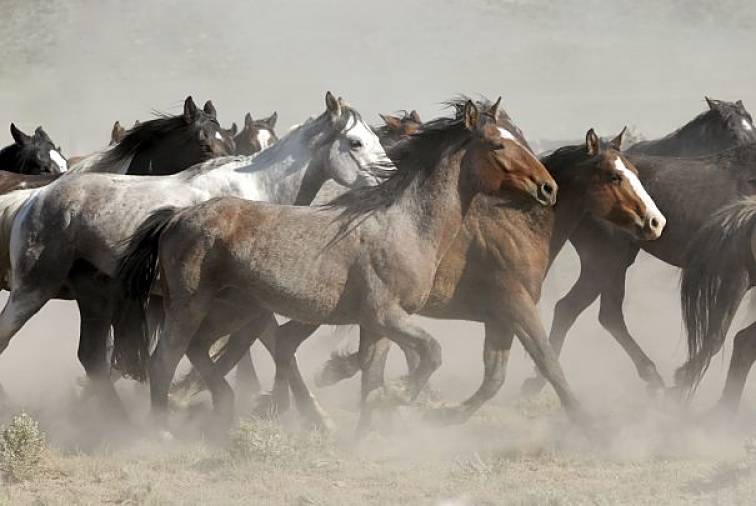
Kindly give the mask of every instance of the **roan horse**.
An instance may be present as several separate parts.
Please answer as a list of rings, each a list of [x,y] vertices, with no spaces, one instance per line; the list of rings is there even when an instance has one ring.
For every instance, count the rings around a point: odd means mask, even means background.
[[[14,143],[10,145],[0,149],[0,170],[26,175],[51,174],[61,174],[67,170],[67,162],[45,131],[39,126],[32,135],[27,135],[11,123],[10,130]]]
[[[486,401],[496,394],[503,383],[511,345],[515,332],[538,366],[549,378],[569,413],[575,402],[552,353],[544,352],[548,347],[546,332],[540,321],[537,308],[542,283],[552,262],[570,235],[585,216],[612,223],[640,240],[658,239],[664,228],[665,220],[639,182],[634,167],[620,152],[622,134],[603,146],[594,132],[589,130],[585,145],[561,148],[541,160],[559,185],[559,197],[553,209],[536,210],[516,200],[501,204],[482,197],[477,199],[466,219],[462,230],[439,266],[431,295],[420,313],[433,318],[479,321],[485,323],[484,380],[475,394],[459,405],[430,412],[431,419],[445,423],[464,422]],[[384,338],[372,350],[361,342],[359,352],[354,354],[335,353],[318,375],[319,384],[326,386],[351,375],[361,368],[363,385],[368,391],[381,386],[388,347]]]
[[[480,114],[474,103],[467,101],[462,119],[440,119],[424,124],[422,131],[408,140],[394,156],[399,163],[399,171],[378,187],[352,190],[337,198],[329,208],[276,206],[230,198],[216,199],[185,210],[164,209],[153,216],[153,222],[137,234],[121,271],[125,282],[137,296],[147,296],[155,273],[154,255],[160,259],[161,290],[170,295],[165,298],[165,329],[149,364],[153,411],[163,423],[169,386],[179,360],[185,352],[212,392],[216,412],[227,422],[233,412],[233,395],[223,376],[215,373],[208,351],[217,338],[255,320],[266,322],[272,312],[312,325],[357,323],[371,331],[403,343],[419,354],[419,362],[408,382],[407,398],[414,398],[441,362],[441,350],[436,340],[411,320],[410,315],[423,307],[429,295],[437,265],[454,239],[477,193],[495,196],[511,189],[524,193],[546,206],[555,204],[556,184],[537,160],[511,147],[488,113]],[[279,409],[288,407],[290,365],[296,349],[304,336],[276,333],[274,399]]]
[[[254,157],[236,157],[214,160],[175,175],[149,178],[97,173],[71,174],[44,188],[29,192],[14,221],[10,247],[13,286],[11,294],[0,316],[0,350],[4,350],[17,330],[50,299],[65,289],[72,291],[82,312],[82,334],[79,357],[88,374],[111,400],[117,398],[108,377],[109,367],[105,359],[105,337],[112,321],[121,319],[115,312],[120,300],[119,288],[109,280],[116,274],[117,261],[126,247],[125,241],[150,214],[162,206],[189,206],[220,195],[229,195],[291,204],[315,194],[324,181],[331,179],[350,187],[376,183],[393,167],[375,136],[354,110],[342,105],[329,92],[326,96],[327,111],[317,118],[309,120],[273,147]],[[115,325],[115,359],[121,370],[138,376],[145,370],[139,362],[147,352],[143,342],[130,339],[130,332],[124,332],[122,340]],[[87,267],[81,275],[69,276],[83,264]],[[122,322],[126,328],[135,322]]]
[[[710,110],[691,121],[689,125],[698,124],[696,128],[685,126],[664,140],[665,150],[677,145],[680,156],[701,152],[703,146],[714,152],[728,146],[736,148],[704,157],[682,158],[627,154],[628,159],[637,167],[642,182],[668,220],[666,231],[659,241],[641,243],[616,228],[587,217],[569,238],[580,257],[581,267],[578,279],[567,294],[556,303],[550,336],[550,340],[557,353],[561,350],[568,331],[580,314],[600,295],[599,321],[631,358],[641,378],[655,391],[665,385],[654,364],[629,333],[622,309],[627,269],[633,264],[640,248],[670,265],[681,267],[685,265],[685,252],[692,236],[717,209],[741,196],[753,193],[756,173],[756,133],[747,112],[743,112],[742,103],[730,104],[725,102],[709,100]],[[523,387],[524,394],[535,394],[545,385],[545,380],[538,376],[525,380]],[[682,139],[694,131],[713,134],[711,143],[697,135],[693,144]]]
[[[756,284],[756,197],[750,196],[724,207],[714,214],[700,229],[690,243],[682,273],[681,298],[688,343],[688,362],[677,372],[685,386],[695,388],[709,365],[711,359],[721,348],[736,312],[745,293]],[[756,358],[756,323],[752,323],[736,334],[724,391],[718,405],[720,414],[730,415],[736,411],[741,399],[748,374]],[[756,163],[756,155],[750,163]]]

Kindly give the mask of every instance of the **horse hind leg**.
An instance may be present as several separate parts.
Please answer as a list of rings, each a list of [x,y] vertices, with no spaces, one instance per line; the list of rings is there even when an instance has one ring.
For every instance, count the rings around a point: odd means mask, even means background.
[[[756,360],[756,322],[745,328],[739,331],[734,338],[733,351],[727,376],[726,383],[722,396],[718,404],[718,408],[723,412],[729,414],[736,412],[742,396],[747,377],[753,364]]]

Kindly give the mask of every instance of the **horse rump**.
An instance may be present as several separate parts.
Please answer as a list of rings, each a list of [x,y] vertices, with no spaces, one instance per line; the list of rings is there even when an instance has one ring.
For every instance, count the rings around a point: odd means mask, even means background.
[[[688,246],[681,278],[681,299],[683,319],[687,331],[688,359],[676,372],[677,384],[694,391],[709,365],[711,359],[721,348],[733,318],[744,295],[750,286],[750,276],[753,266],[753,254],[751,248],[751,239],[756,221],[756,197],[747,197],[724,207],[714,214],[696,234]]]

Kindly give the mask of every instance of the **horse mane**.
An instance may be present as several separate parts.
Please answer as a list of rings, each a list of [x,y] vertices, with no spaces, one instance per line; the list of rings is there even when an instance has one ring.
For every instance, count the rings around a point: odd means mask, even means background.
[[[101,166],[105,168],[121,164],[133,157],[139,152],[149,149],[153,144],[162,140],[166,137],[179,132],[185,131],[187,125],[183,115],[172,116],[156,111],[157,118],[143,122],[129,130],[123,139],[105,152],[94,164],[89,170],[97,172]]]
[[[459,94],[448,100],[443,102],[443,105],[454,110],[457,117],[462,117],[466,101],[473,101],[481,112],[489,111],[494,103],[488,98],[482,95],[478,100],[474,100],[463,94]],[[516,137],[518,141],[530,151],[535,154],[528,142],[523,133],[506,111],[501,107],[498,108],[497,118],[493,118],[497,123],[505,128]]]
[[[340,217],[350,222],[360,217],[389,207],[397,201],[414,181],[420,178],[426,178],[437,170],[438,162],[451,145],[457,145],[468,140],[471,135],[461,117],[439,118],[425,123],[420,131],[399,141],[395,146],[389,149],[388,156],[396,163],[397,170],[379,185],[373,186],[354,188],[335,198],[324,206],[332,208],[341,208]]]

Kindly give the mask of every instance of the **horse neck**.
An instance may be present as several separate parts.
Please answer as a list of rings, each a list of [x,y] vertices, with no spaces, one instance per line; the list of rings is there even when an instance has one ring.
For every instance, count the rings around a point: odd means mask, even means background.
[[[648,141],[636,144],[639,152],[652,155],[667,155],[690,156],[701,155],[716,152],[727,148],[730,144],[729,139],[713,138],[711,129],[706,127],[709,120],[708,112],[698,116],[677,130],[657,140]],[[629,151],[633,150],[632,146]]]
[[[419,175],[402,194],[397,209],[410,218],[418,240],[424,247],[433,249],[436,253],[436,260],[440,261],[461,227],[466,214],[476,193],[462,172],[462,162],[465,152],[461,150],[453,154],[442,157],[435,169],[425,177]]]
[[[20,148],[15,144],[0,149],[0,170],[3,170],[11,172],[18,172],[19,167],[18,166],[20,155]]]
[[[126,174],[133,175],[169,175],[177,173],[208,159],[208,155],[193,143],[186,141],[185,132],[177,131],[163,139],[158,139],[139,149],[131,159],[127,166]]]
[[[296,204],[305,184],[323,185],[324,179],[311,177],[315,172],[319,172],[320,166],[313,162],[317,135],[312,126],[304,126],[288,135],[278,143],[263,151],[249,157],[245,157],[243,162],[232,162],[191,178],[193,185],[203,187],[215,196],[232,195],[251,200],[258,200],[281,204]]]
[[[561,168],[551,167],[546,160],[545,165],[557,183],[559,190],[557,201],[551,214],[549,249],[549,267],[586,214],[585,201],[586,187],[579,181],[577,171],[573,167]]]

